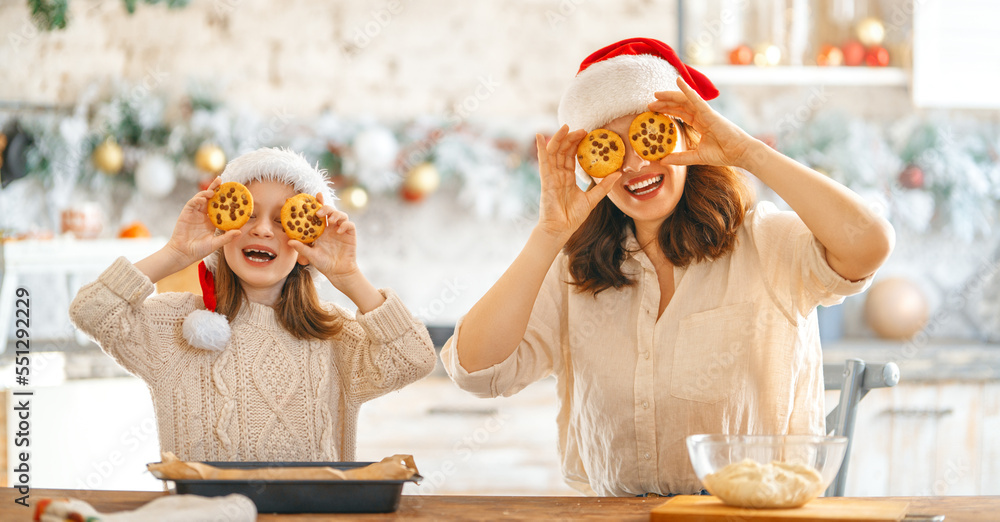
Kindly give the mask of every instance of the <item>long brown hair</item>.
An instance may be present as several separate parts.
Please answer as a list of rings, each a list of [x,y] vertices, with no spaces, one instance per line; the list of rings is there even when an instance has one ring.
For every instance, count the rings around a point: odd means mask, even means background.
[[[280,295],[274,306],[277,320],[282,327],[298,339],[330,339],[342,330],[344,321],[343,317],[336,313],[325,310],[320,303],[311,275],[305,266],[296,263],[286,279]],[[220,248],[218,255],[218,261],[215,273],[215,281],[217,305],[216,311],[224,315],[232,322],[245,300],[245,292],[239,279],[228,265]]]
[[[658,242],[667,259],[676,266],[686,266],[692,262],[716,259],[731,252],[736,247],[737,233],[751,204],[751,192],[742,175],[731,167],[692,165],[687,167],[687,174],[682,195],[674,210],[662,223],[658,236]],[[598,204],[578,230],[571,237],[564,248],[569,260],[569,271],[575,285],[582,291],[589,291],[595,294],[609,288],[619,288],[632,285],[636,282],[621,271],[621,265],[628,253],[625,248],[627,226],[635,233],[634,221],[623,212],[606,196]],[[701,135],[682,122],[679,126],[689,146],[697,145]]]

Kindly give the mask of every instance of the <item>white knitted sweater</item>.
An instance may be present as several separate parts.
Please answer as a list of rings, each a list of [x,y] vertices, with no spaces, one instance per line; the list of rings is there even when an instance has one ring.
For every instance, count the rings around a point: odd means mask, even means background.
[[[232,338],[221,353],[190,347],[182,336],[182,321],[193,309],[204,308],[201,297],[190,293],[155,294],[152,282],[124,258],[119,258],[94,282],[82,287],[69,309],[72,320],[122,366],[148,384],[156,413],[161,451],[172,451],[183,460],[199,461],[354,461],[357,417],[360,404],[425,377],[435,366],[435,352],[426,328],[412,316],[392,290],[381,290],[387,301],[371,312],[351,317],[349,311],[332,304],[325,305],[345,316],[344,329],[331,340],[299,340],[280,327],[272,307],[245,302],[231,324]]]

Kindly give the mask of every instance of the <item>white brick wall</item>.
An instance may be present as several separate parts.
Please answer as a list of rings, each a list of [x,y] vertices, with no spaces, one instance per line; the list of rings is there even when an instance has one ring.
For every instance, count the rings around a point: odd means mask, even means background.
[[[164,88],[180,97],[193,78],[219,85],[228,101],[251,106],[263,112],[281,108],[303,117],[328,107],[340,113],[406,117],[446,113],[473,93],[482,77],[491,78],[500,86],[479,108],[477,116],[554,114],[558,98],[579,62],[594,49],[621,38],[640,35],[657,37],[671,43],[676,37],[675,4],[672,0],[622,1],[563,0],[559,1],[523,0],[462,2],[441,0],[343,1],[194,0],[187,8],[176,10],[140,4],[135,14],[128,17],[119,1],[72,0],[70,25],[65,31],[39,32],[29,24],[26,1],[8,0],[0,3],[0,61],[5,70],[0,99],[25,99],[42,102],[72,103],[91,81],[119,79],[141,82],[153,71],[165,73]]]

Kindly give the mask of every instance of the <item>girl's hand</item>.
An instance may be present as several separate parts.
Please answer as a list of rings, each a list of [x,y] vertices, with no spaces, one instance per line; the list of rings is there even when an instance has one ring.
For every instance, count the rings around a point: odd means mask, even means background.
[[[299,253],[299,264],[311,264],[323,274],[339,289],[346,280],[360,274],[356,259],[357,243],[356,226],[349,219],[347,214],[323,203],[323,196],[320,192],[316,197],[323,206],[317,212],[317,216],[327,220],[327,225],[320,237],[308,245],[296,240],[289,240],[288,244]]]
[[[216,177],[208,188],[195,194],[186,204],[182,210],[167,245],[176,257],[181,267],[187,266],[204,258],[224,245],[238,238],[243,233],[239,230],[231,230],[216,236],[216,228],[212,223],[207,213],[208,203],[215,193],[216,188],[221,184],[220,178]]]
[[[734,166],[750,170],[751,162],[749,151],[756,140],[744,131],[718,113],[679,77],[676,81],[682,92],[668,91],[654,93],[657,100],[647,105],[650,110],[679,118],[694,128],[701,136],[700,142],[695,148],[680,152],[671,153],[660,160],[661,165],[697,165]]]
[[[564,124],[547,143],[542,135],[536,135],[536,145],[538,153],[541,182],[541,196],[538,227],[547,233],[566,239],[582,224],[599,201],[607,195],[621,176],[621,171],[610,174],[590,190],[584,191],[578,187],[575,174],[577,145],[588,135],[584,130],[569,131],[569,127]]]

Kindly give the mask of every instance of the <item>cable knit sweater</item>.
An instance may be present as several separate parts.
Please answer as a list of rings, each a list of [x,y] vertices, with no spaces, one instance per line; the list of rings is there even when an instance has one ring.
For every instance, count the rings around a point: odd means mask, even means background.
[[[381,290],[387,300],[376,309],[352,318],[347,310],[332,304],[324,304],[345,317],[343,330],[330,340],[299,340],[280,327],[272,307],[246,302],[231,323],[232,336],[228,346],[220,353],[191,347],[182,336],[182,322],[192,310],[204,307],[200,296],[188,293],[169,293],[152,296],[155,288],[149,279],[124,258],[119,258],[94,282],[82,287],[69,309],[72,320],[122,366],[148,384],[156,413],[161,450],[174,452],[180,459],[198,461],[350,461],[355,459],[357,415],[361,404],[426,376],[435,366],[435,352],[426,328],[412,316],[392,290]]]

